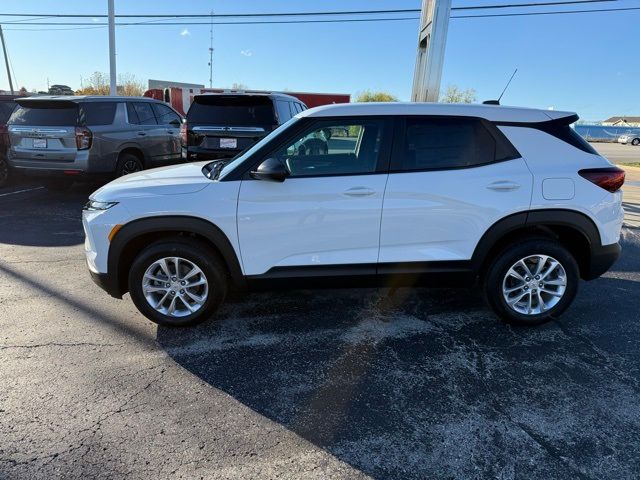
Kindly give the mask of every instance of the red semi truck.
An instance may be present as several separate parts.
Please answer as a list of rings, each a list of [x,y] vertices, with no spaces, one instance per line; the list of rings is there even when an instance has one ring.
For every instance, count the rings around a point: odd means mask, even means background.
[[[268,91],[254,90],[235,90],[216,88],[207,89],[175,87],[161,89],[153,89],[147,90],[144,94],[145,97],[149,97],[168,103],[185,117],[195,95],[206,93],[272,93]],[[322,93],[294,92],[282,92],[297,98],[310,108],[322,105],[338,103],[350,103],[350,94]]]

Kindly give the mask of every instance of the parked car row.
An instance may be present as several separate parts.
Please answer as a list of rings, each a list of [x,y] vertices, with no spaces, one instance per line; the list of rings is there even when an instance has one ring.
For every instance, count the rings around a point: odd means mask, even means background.
[[[149,168],[196,160],[229,159],[250,147],[270,132],[307,108],[297,98],[282,94],[205,94],[196,96],[187,114],[187,121],[170,106],[160,101],[145,97],[72,96],[13,97],[2,100],[0,114],[0,130],[3,154],[0,158],[0,184],[6,181],[10,170],[41,178],[47,187],[53,189],[66,189],[76,180],[100,178],[111,179]]]
[[[620,136],[618,138],[617,142],[621,144],[630,144],[634,146],[636,146],[640,145],[640,132],[636,132],[634,133],[627,133]]]

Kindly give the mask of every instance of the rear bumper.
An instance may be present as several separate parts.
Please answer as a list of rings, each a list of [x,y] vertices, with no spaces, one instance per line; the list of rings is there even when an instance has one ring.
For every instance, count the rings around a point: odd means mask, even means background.
[[[183,148],[184,156],[188,162],[226,159],[230,159],[242,151],[241,149],[207,149],[199,147],[191,147]]]
[[[122,295],[119,290],[117,282],[112,276],[107,273],[97,273],[90,270],[90,274],[92,279],[98,286],[104,290],[111,296],[115,298],[121,299]]]
[[[601,246],[592,250],[591,253],[588,271],[584,275],[584,280],[591,280],[599,277],[610,269],[618,259],[621,253],[621,246],[618,242],[614,244]]]

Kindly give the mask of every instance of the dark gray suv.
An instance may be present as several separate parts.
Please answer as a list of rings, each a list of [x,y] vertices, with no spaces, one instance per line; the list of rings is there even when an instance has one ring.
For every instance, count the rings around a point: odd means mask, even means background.
[[[10,143],[8,160],[11,167],[24,173],[47,176],[46,184],[53,188],[66,188],[76,179],[99,176],[106,177],[120,176],[147,168],[172,164],[181,162],[180,127],[183,119],[177,112],[163,102],[143,97],[71,96],[48,96],[17,99],[18,106],[9,119],[8,128]]]

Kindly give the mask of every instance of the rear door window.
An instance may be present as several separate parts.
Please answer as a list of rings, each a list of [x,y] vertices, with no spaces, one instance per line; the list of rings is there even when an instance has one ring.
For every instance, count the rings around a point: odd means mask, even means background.
[[[82,104],[80,110],[80,123],[90,126],[111,125],[113,122],[117,106],[117,102],[87,102]]]
[[[52,126],[76,126],[78,122],[78,107],[70,102],[60,102],[57,106],[54,101],[47,105],[43,105],[39,108],[23,106],[19,106],[13,113],[9,119],[8,123],[15,125]]]
[[[157,125],[156,117],[155,116],[150,102],[132,102],[133,108],[137,116],[137,123],[143,125]]]
[[[271,126],[276,124],[273,104],[270,98],[265,96],[206,95],[202,95],[195,98],[187,114],[188,123],[216,125],[247,126]]]
[[[157,103],[153,103],[151,104],[157,120],[159,124],[164,125],[174,125],[179,126],[181,123],[181,117],[174,111],[169,107],[165,105]]]
[[[493,162],[496,158],[496,141],[483,125],[480,120],[471,118],[415,118],[409,117],[406,121],[406,126],[401,145],[401,154],[395,160],[394,170],[407,171],[415,171],[437,169],[448,169],[475,166]]]

